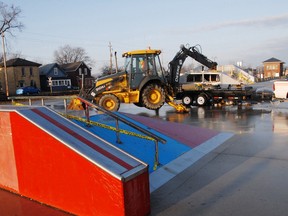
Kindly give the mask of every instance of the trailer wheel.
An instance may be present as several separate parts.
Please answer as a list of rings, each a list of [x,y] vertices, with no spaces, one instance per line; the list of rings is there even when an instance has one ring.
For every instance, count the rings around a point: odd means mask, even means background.
[[[202,106],[206,105],[207,101],[207,98],[205,94],[200,94],[197,96],[197,100],[196,100],[198,105],[201,106]]]
[[[114,111],[118,111],[118,110],[120,106],[120,104],[119,100],[115,95],[111,94],[106,94],[102,96],[99,100],[99,105],[105,109],[113,112]]]
[[[182,99],[182,103],[186,106],[190,106],[192,104],[193,100],[191,96],[187,95],[185,95]]]
[[[151,84],[150,84],[145,87],[144,88],[141,95],[142,101],[143,106],[147,108],[148,109],[155,110],[160,109],[163,105],[165,101],[165,92],[163,88],[157,84],[153,83]]]

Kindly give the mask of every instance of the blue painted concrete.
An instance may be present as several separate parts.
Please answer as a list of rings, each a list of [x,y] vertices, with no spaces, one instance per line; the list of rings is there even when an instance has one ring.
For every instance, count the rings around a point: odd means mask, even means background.
[[[155,160],[155,143],[154,141],[120,133],[121,144],[117,143],[117,139],[116,132],[102,127],[92,125],[88,126],[84,123],[73,119],[74,122],[83,127],[87,130],[100,137],[106,140],[118,148],[119,148],[131,155],[148,164],[150,173],[154,171],[153,169]],[[148,127],[138,122],[133,120],[122,114],[118,113],[116,114],[152,132],[166,140],[166,144],[159,143],[159,159],[160,165],[158,168],[172,161],[191,149],[191,147],[185,145],[171,138],[167,135],[163,134]],[[103,114],[100,114],[89,117],[91,121],[100,123],[114,127],[116,127],[116,120],[108,115]],[[119,128],[122,129],[144,135],[144,134],[120,121],[119,123]],[[173,123],[166,122],[169,124],[173,125]]]

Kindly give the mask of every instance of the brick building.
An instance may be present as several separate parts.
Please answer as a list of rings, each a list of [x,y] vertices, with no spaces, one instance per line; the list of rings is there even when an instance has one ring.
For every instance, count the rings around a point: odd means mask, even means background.
[[[11,59],[7,61],[6,62],[7,75],[9,95],[11,96],[16,94],[16,89],[20,87],[29,86],[33,86],[39,88],[40,88],[40,84],[39,67],[41,64],[34,62],[29,61],[21,58],[14,58],[16,59]],[[4,65],[3,61],[0,65],[0,91],[2,92],[6,92],[6,85],[4,69]]]
[[[273,57],[263,62],[264,68],[264,77],[262,78],[271,78],[280,77],[284,75],[284,70],[283,66],[285,62],[283,62],[280,60]]]

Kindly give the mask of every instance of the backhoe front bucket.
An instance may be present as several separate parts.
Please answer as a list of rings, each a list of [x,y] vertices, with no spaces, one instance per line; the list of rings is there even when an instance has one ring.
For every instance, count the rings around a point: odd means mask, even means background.
[[[175,108],[178,113],[185,113],[189,112],[189,108],[185,107],[183,104],[179,104],[175,103],[173,97],[169,95],[166,95],[166,103],[171,106]]]
[[[81,100],[77,99],[79,98],[73,98],[70,102],[67,108],[67,109],[72,110],[84,110],[84,106],[83,108],[82,104]]]

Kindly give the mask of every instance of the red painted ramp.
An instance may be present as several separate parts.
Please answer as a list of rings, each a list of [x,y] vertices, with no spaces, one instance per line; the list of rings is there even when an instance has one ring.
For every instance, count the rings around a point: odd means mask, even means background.
[[[150,204],[149,181],[147,165],[117,149],[108,143],[45,107],[26,107],[0,106],[0,186],[4,188],[24,196],[77,215],[147,215],[150,211]]]

